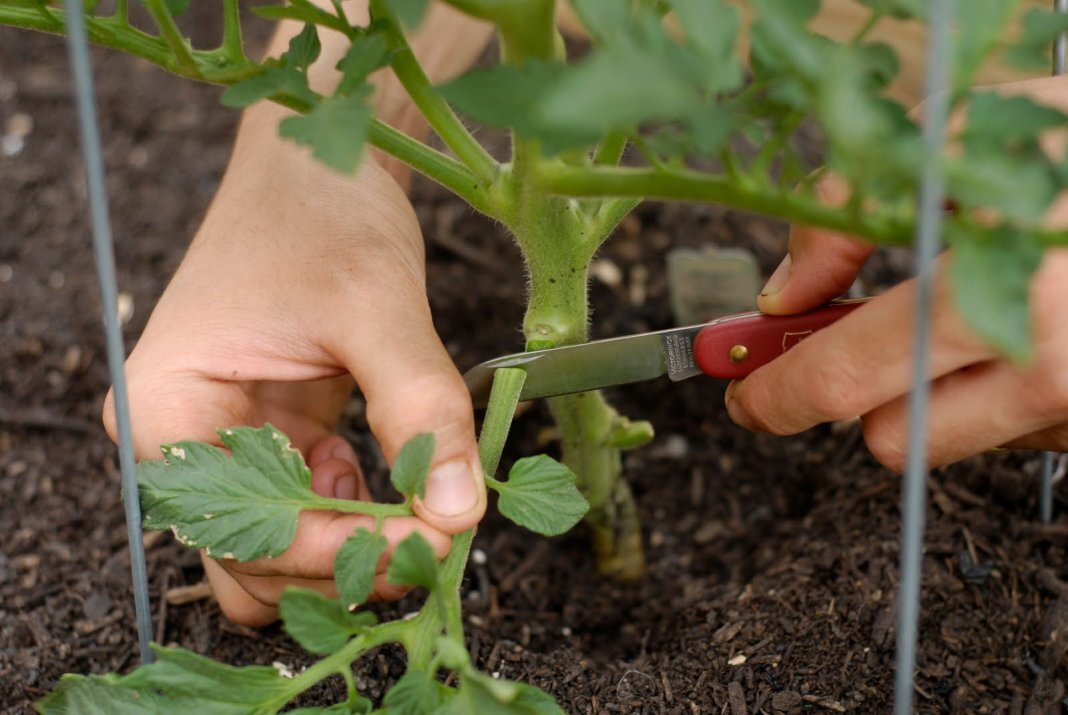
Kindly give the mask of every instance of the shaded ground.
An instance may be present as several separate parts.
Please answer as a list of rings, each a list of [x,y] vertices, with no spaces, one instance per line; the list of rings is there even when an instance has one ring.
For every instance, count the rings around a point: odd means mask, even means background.
[[[545,542],[493,518],[477,537],[488,563],[469,572],[469,636],[481,668],[545,687],[572,713],[886,712],[892,688],[898,527],[897,480],[866,456],[856,426],[823,427],[800,439],[782,440],[748,435],[725,420],[721,386],[709,382],[672,388],[649,384],[615,392],[624,412],[653,419],[658,440],[627,458],[648,530],[650,577],[634,587],[596,580],[582,532]],[[96,419],[108,383],[84,209],[84,191],[62,44],[53,38],[0,29],[0,127],[18,113],[32,118],[33,128],[17,156],[0,156],[0,525],[0,713],[22,713],[66,672],[101,672],[132,667],[136,648],[115,454]],[[1032,520],[1036,456],[980,457],[934,475],[929,511],[917,697],[918,712],[1060,712],[1068,631],[1068,591],[1061,583],[1068,518],[1042,530]],[[122,289],[134,308],[126,336],[132,345],[205,209],[223,168],[236,114],[217,105],[217,91],[173,79],[137,61],[97,52],[97,73]],[[461,368],[518,346],[521,287],[517,256],[499,230],[427,185],[417,186],[417,205],[428,240],[431,290],[441,332]],[[784,250],[782,228],[714,208],[645,207],[638,213],[604,255],[623,272],[619,286],[594,283],[595,332],[606,335],[670,326],[661,255],[671,245],[753,245],[767,273]],[[209,599],[161,608],[160,593],[201,581],[197,557],[164,537],[149,537],[148,557],[159,642],[176,643],[232,663],[304,663],[298,648],[275,628],[256,633],[227,623]],[[356,681],[373,696],[404,671],[399,655],[386,649],[361,664]],[[547,416],[537,408],[518,419],[512,457],[544,447]],[[367,468],[381,478],[381,459],[365,438],[360,402],[355,399],[344,429],[363,447]],[[402,614],[412,605],[401,603],[382,610]]]

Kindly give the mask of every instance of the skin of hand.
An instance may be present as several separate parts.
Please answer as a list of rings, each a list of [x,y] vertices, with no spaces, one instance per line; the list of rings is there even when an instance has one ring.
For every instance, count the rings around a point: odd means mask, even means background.
[[[186,439],[219,443],[215,430],[228,426],[272,423],[289,435],[312,469],[312,487],[318,494],[345,499],[371,499],[352,446],[333,433],[355,381],[365,396],[367,419],[387,461],[392,464],[403,444],[418,433],[433,432],[437,443],[424,498],[414,501],[415,517],[386,519],[383,531],[391,545],[379,563],[373,598],[396,599],[406,591],[385,581],[391,549],[414,530],[421,531],[441,558],[449,550],[450,536],[473,527],[484,513],[487,498],[476,444],[471,400],[461,377],[435,332],[425,290],[424,246],[417,219],[402,188],[408,173],[399,163],[368,155],[355,176],[342,176],[314,160],[307,151],[277,137],[277,124],[287,111],[263,103],[246,111],[223,182],[181,265],[157,305],[126,365],[137,459],[160,459],[160,445]],[[224,614],[237,623],[256,626],[274,621],[283,588],[293,584],[336,596],[332,565],[337,548],[360,527],[374,529],[372,517],[324,511],[302,512],[293,544],[282,556],[245,563],[203,558],[206,573]],[[434,81],[463,69],[475,59],[489,29],[436,5],[413,44]],[[414,135],[426,130],[393,77],[383,74],[375,78],[378,115]],[[333,67],[346,49],[331,33],[322,33],[323,52],[310,77],[318,89],[336,78]],[[285,23],[269,52],[277,55],[300,26]],[[108,435],[117,439],[111,393],[103,410]],[[366,17],[366,0],[355,0],[346,8],[350,18]]]
[[[1062,307],[1068,302],[1068,249],[1048,249],[1030,289],[1034,358],[1029,365],[1015,365],[1002,358],[968,328],[954,304],[945,276],[952,250],[939,257],[931,316],[930,373],[933,381],[929,407],[928,460],[931,466],[944,465],[998,446],[1068,451],[1068,316]],[[877,460],[894,471],[903,470],[908,446],[907,403],[912,380],[916,288],[914,280],[908,280],[811,336],[775,360],[727,388],[726,405],[731,419],[745,428],[781,435],[795,434],[821,423],[861,416],[865,442]],[[759,309],[770,314],[793,314],[814,308],[847,291],[875,247],[851,237],[805,227],[792,228],[787,255],[758,298]],[[1036,101],[1068,110],[1068,84],[1059,76],[1000,86],[998,92],[1027,95]],[[1052,228],[1068,227],[1068,195],[1061,195],[1049,210],[1045,222]],[[845,203],[849,189],[832,177],[820,186],[825,199],[832,204]],[[1064,155],[1064,135],[1043,137],[1044,148]],[[964,124],[961,116],[953,118],[956,128]]]

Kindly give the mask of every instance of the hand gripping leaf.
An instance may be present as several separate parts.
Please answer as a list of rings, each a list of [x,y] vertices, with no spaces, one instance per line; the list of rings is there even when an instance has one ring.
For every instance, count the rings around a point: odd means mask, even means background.
[[[261,428],[236,427],[219,431],[220,440],[231,453],[230,457],[221,449],[204,443],[186,442],[162,446],[165,461],[144,461],[138,468],[144,524],[148,529],[171,529],[182,543],[192,547],[203,548],[214,558],[232,558],[243,561],[279,555],[292,543],[296,531],[298,514],[304,508],[322,508],[321,498],[310,490],[311,474],[300,454],[280,431],[268,424]]]

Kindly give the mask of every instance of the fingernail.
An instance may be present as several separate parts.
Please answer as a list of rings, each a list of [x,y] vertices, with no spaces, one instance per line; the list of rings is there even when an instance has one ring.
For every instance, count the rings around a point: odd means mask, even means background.
[[[449,517],[464,514],[476,506],[479,498],[479,492],[474,472],[470,463],[463,460],[456,460],[437,467],[429,474],[426,485],[426,492],[423,503],[427,509],[441,516]]]
[[[772,296],[780,292],[785,285],[792,271],[792,257],[788,252],[783,260],[773,273],[760,293],[761,297],[767,297]]]
[[[340,476],[335,482],[334,487],[334,498],[345,500],[353,500],[357,499],[358,493],[358,478],[354,475]]]
[[[346,441],[341,441],[332,448],[331,453],[331,457],[340,459],[354,465],[357,464],[357,458],[354,450],[350,444]]]
[[[725,395],[725,406],[731,420],[740,426],[751,429],[752,422],[748,415],[738,400],[734,396],[736,389],[737,382],[731,382],[728,386]]]

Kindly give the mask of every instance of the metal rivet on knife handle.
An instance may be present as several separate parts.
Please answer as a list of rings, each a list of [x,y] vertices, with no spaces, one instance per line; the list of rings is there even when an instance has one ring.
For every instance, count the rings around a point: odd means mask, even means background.
[[[728,354],[731,361],[736,364],[739,364],[747,360],[749,356],[749,351],[746,345],[738,344],[731,347]]]

